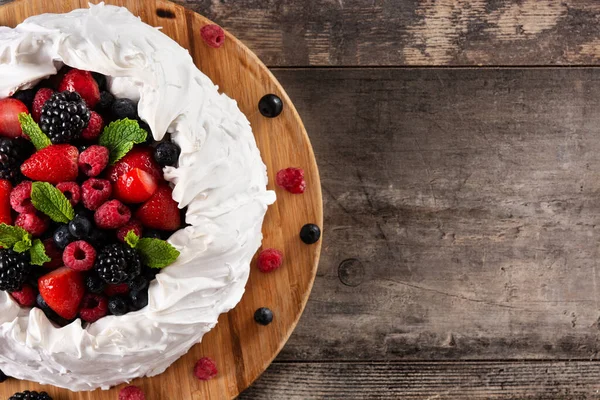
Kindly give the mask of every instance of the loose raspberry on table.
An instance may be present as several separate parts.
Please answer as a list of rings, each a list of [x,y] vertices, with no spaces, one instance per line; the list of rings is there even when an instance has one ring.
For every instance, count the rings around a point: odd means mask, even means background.
[[[112,193],[112,185],[108,180],[92,178],[85,181],[82,185],[82,200],[85,207],[90,210],[96,210],[109,199]]]
[[[271,272],[277,269],[282,265],[283,259],[283,254],[278,250],[271,248],[263,250],[259,254],[257,263],[259,271],[266,273]]]
[[[29,233],[34,237],[39,237],[49,228],[50,222],[46,216],[38,214],[36,211],[31,213],[24,213],[20,214],[15,221],[15,226],[19,226]]]
[[[43,241],[43,244],[45,248],[45,252],[47,256],[52,260],[44,264],[43,267],[52,269],[53,268],[57,268],[63,265],[62,257],[62,253],[56,246],[52,238],[48,238]]]
[[[108,299],[104,296],[100,294],[86,293],[83,298],[81,304],[81,308],[79,314],[82,320],[92,323],[103,317],[107,315],[108,311]]]
[[[129,231],[133,231],[138,237],[142,237],[143,229],[141,222],[135,219],[131,219],[129,222],[117,230],[116,234],[119,241],[124,242],[125,237]]]
[[[276,184],[291,193],[295,194],[299,194],[304,193],[306,187],[306,183],[304,179],[304,171],[299,168],[286,168],[278,172],[276,176]]]
[[[96,251],[90,244],[85,241],[80,240],[68,244],[64,250],[62,258],[65,266],[77,271],[86,271],[93,268],[96,258]]]
[[[89,122],[87,127],[83,130],[81,135],[83,139],[90,140],[95,140],[99,137],[102,132],[104,126],[104,122],[101,116],[97,112],[93,111],[91,113]]]
[[[35,290],[29,284],[24,284],[22,288],[18,291],[11,292],[12,297],[22,306],[27,307],[32,307],[35,303],[37,294]]]
[[[139,387],[135,386],[128,386],[120,390],[119,395],[119,400],[146,400],[146,398],[144,392]]]
[[[16,212],[21,213],[32,213],[36,211],[36,210],[31,201],[32,181],[23,181],[13,189],[10,195],[10,202],[11,206]]]
[[[225,38],[225,34],[222,28],[215,24],[206,25],[201,28],[201,36],[206,43],[210,46],[214,48],[220,48],[224,44]]]
[[[90,177],[96,177],[107,167],[109,160],[109,151],[106,147],[97,145],[92,145],[81,153],[79,157],[78,165],[81,172]]]
[[[57,183],[56,188],[58,189],[65,195],[70,202],[72,206],[79,204],[81,197],[81,189],[76,182],[62,182],[58,184]]]
[[[94,219],[97,226],[102,229],[116,229],[121,227],[131,220],[131,213],[130,209],[118,200],[111,200],[100,206],[96,211],[94,215]]]
[[[211,358],[207,357],[203,357],[197,361],[194,367],[194,375],[200,380],[206,381],[214,378],[218,373],[217,367],[215,362]]]

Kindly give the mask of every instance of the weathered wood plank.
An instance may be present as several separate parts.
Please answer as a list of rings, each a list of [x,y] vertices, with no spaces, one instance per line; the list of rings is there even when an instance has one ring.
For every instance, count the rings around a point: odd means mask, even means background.
[[[537,399],[597,399],[600,388],[600,362],[534,362],[518,363],[496,362],[470,362],[438,363],[419,363],[275,363],[245,392],[240,396],[239,400],[282,399],[430,399]]]

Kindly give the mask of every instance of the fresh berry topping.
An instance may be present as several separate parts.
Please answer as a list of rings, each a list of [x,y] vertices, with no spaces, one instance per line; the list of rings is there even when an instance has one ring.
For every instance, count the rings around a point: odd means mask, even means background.
[[[88,237],[93,227],[91,221],[85,215],[81,214],[76,214],[74,218],[68,224],[69,233],[76,239],[82,239]]]
[[[145,276],[139,275],[128,283],[129,288],[133,291],[139,292],[148,289],[149,284],[148,280]]]
[[[103,91],[100,95],[100,100],[96,106],[96,109],[102,112],[108,112],[111,108],[115,100],[114,96],[109,92],[107,91]]]
[[[79,167],[82,173],[91,177],[95,177],[101,173],[107,166],[109,161],[109,150],[105,147],[97,145],[92,145],[80,154],[79,159]]]
[[[277,96],[273,94],[267,94],[260,99],[258,107],[261,114],[268,118],[274,118],[280,115],[283,109],[283,103],[281,99]]]
[[[9,180],[0,179],[0,224],[5,223],[3,224],[12,225],[11,201],[12,197],[12,185]]]
[[[107,80],[106,76],[100,73],[96,72],[92,72],[92,75],[94,79],[97,83],[99,88],[101,91],[106,89],[107,84]]]
[[[210,46],[214,48],[220,48],[223,44],[225,40],[225,34],[222,28],[215,24],[210,24],[202,27],[200,31],[202,39]]]
[[[55,93],[45,104],[42,109],[42,113],[40,117],[40,128],[49,138],[53,144],[69,143],[80,138],[83,130],[88,124],[90,117],[90,111],[78,93],[66,91],[61,93]]]
[[[38,285],[40,293],[49,307],[61,317],[69,320],[74,318],[78,315],[79,306],[84,295],[85,287],[82,274],[67,267],[61,267],[39,278]]]
[[[131,218],[131,212],[129,208],[121,203],[119,200],[111,200],[100,206],[96,211],[94,215],[94,219],[97,226],[102,229],[116,229],[126,224]]]
[[[42,235],[48,228],[50,224],[49,219],[45,216],[36,212],[31,213],[25,213],[19,214],[15,221],[15,225],[22,228],[29,233],[34,237],[38,237]]]
[[[118,241],[124,242],[125,237],[129,231],[133,231],[138,237],[142,237],[143,229],[142,224],[138,221],[132,218],[129,222],[117,230],[116,234]]]
[[[300,237],[303,242],[307,244],[314,244],[320,239],[321,233],[319,226],[312,224],[305,224],[301,229],[300,233]]]
[[[143,390],[136,386],[128,386],[120,390],[118,400],[146,400]]]
[[[141,273],[141,261],[139,255],[136,250],[124,244],[112,244],[105,247],[99,252],[95,266],[95,270],[104,281],[111,284],[119,284],[133,279]]]
[[[85,280],[85,285],[88,292],[93,293],[99,294],[103,292],[105,289],[107,285],[97,274],[93,273],[92,273],[88,275],[87,276]]]
[[[9,377],[2,371],[0,369],[0,383],[2,383],[6,381]]]
[[[74,69],[66,74],[59,86],[59,91],[62,92],[66,91],[77,92],[85,102],[90,109],[93,109],[100,100],[100,88],[90,72]]]
[[[100,229],[92,229],[92,230],[88,237],[87,236],[87,241],[91,243],[95,248],[100,248],[107,244],[110,240],[112,242],[111,238],[109,238],[108,231],[107,231]]]
[[[297,168],[288,168],[279,171],[276,176],[276,184],[291,193],[295,194],[299,194],[304,193],[306,187],[306,183],[304,179],[304,170]]]
[[[157,183],[153,176],[146,172],[138,168],[135,168],[125,174],[120,176],[114,187],[114,196],[125,203],[141,203],[149,199],[157,190]]]
[[[131,309],[136,311],[141,309],[147,306],[148,302],[148,293],[147,288],[146,290],[136,291],[132,290],[129,294],[129,300],[131,305]]]
[[[150,238],[152,238],[164,240],[169,236],[164,233],[157,230],[153,230],[149,229],[144,231],[143,237]]]
[[[31,201],[32,181],[23,181],[18,185],[14,188],[10,195],[10,204],[13,210],[19,213],[32,213],[36,211],[36,210]]]
[[[157,145],[154,151],[154,158],[157,163],[163,167],[168,166],[173,166],[176,164],[181,150],[177,145],[169,141],[165,141],[167,142],[162,142]]]
[[[46,392],[42,392],[32,391],[27,390],[23,392],[16,393],[9,398],[8,400],[52,400],[52,396],[51,398]]]
[[[36,93],[35,89],[23,89],[25,90],[20,90],[15,93],[11,97],[20,101],[24,104],[25,104],[27,108],[31,108]]]
[[[260,271],[266,273],[271,272],[277,269],[282,265],[283,259],[283,255],[280,251],[275,249],[270,248],[266,249],[259,253],[257,264]]]
[[[23,161],[31,154],[33,147],[29,141],[20,138],[12,140],[7,138],[0,137],[0,179],[5,179],[10,180],[14,183],[22,177],[20,170],[20,167]]]
[[[29,113],[27,106],[22,102],[16,99],[10,98],[7,98],[0,100],[0,136],[11,138],[16,138],[22,136],[22,130],[21,125],[18,119],[18,115],[21,113]]]
[[[116,99],[113,103],[111,108],[112,112],[117,119],[123,119],[128,118],[133,120],[137,119],[138,114],[137,113],[137,106],[132,100],[125,98],[120,99]]]
[[[108,314],[108,301],[106,297],[102,295],[98,294],[90,293],[85,294],[81,303],[81,308],[79,312],[81,319],[85,321],[90,323],[94,322]]]
[[[62,182],[75,181],[78,174],[78,157],[79,153],[76,147],[66,144],[60,144],[47,147],[35,153],[21,165],[21,172],[31,180],[47,182],[55,184]]]
[[[32,307],[36,302],[36,297],[37,295],[34,289],[29,284],[24,284],[20,290],[11,292],[12,297],[22,306],[27,307]]]
[[[146,141],[144,143],[147,145],[151,145],[155,142],[152,131],[149,126],[146,122],[140,119],[138,119],[138,123],[140,128],[146,131],[147,133]]]
[[[96,257],[96,251],[89,243],[80,240],[69,244],[64,250],[62,258],[65,266],[77,271],[85,271],[93,269]]]
[[[79,186],[76,182],[62,182],[58,184],[57,183],[56,188],[60,190],[70,202],[72,206],[76,206],[81,199],[81,190]]]
[[[91,178],[86,181],[82,185],[82,200],[85,207],[90,210],[96,210],[109,199],[112,193],[112,185],[108,180]]]
[[[36,94],[33,101],[32,108],[32,116],[35,121],[39,123],[42,113],[43,108],[46,102],[53,96],[55,92],[49,88],[41,88]]]
[[[262,325],[268,325],[272,322],[273,318],[273,314],[271,310],[270,309],[265,307],[260,307],[262,308],[257,309],[254,315],[254,320],[258,323]]]
[[[138,168],[149,173],[158,181],[163,180],[162,168],[155,162],[153,155],[153,148],[142,146],[136,146],[113,166],[109,167],[107,170],[107,177],[112,182],[117,182],[119,177],[135,168]]]
[[[212,379],[218,374],[218,372],[216,364],[211,358],[207,357],[203,357],[197,361],[194,367],[194,374],[197,379],[205,381]]]
[[[116,296],[109,298],[108,307],[109,310],[112,315],[118,316],[126,314],[128,311],[128,306],[126,301],[124,297],[120,296]]]
[[[58,249],[64,250],[65,247],[74,240],[73,236],[69,233],[68,225],[60,225],[55,231],[53,235],[53,239],[54,243]]]
[[[110,297],[121,294],[127,294],[130,292],[130,288],[128,284],[126,283],[122,283],[120,284],[108,284],[104,290],[105,294]]]
[[[104,126],[104,122],[101,116],[96,112],[92,111],[90,115],[90,119],[86,128],[82,131],[81,138],[88,140],[95,140],[99,137],[102,132]]]
[[[172,189],[167,185],[160,185],[152,197],[141,206],[136,213],[136,217],[142,224],[146,228],[170,231],[179,230],[181,223],[181,218],[177,202],[172,197]]]
[[[42,265],[46,268],[55,268],[59,267],[63,265],[62,258],[62,254],[55,244],[53,238],[48,238],[43,241],[44,246],[46,255],[52,260]]]

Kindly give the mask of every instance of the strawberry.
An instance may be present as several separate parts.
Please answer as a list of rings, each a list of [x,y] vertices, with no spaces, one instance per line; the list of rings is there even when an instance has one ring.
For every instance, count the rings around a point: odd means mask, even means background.
[[[181,220],[180,211],[178,207],[178,203],[172,198],[172,190],[168,185],[164,184],[159,187],[149,200],[144,203],[138,210],[135,217],[141,222],[144,227],[161,230],[172,231],[179,229],[181,225]]]
[[[53,89],[47,88],[41,88],[36,94],[33,101],[32,110],[32,116],[35,121],[39,122],[44,104],[47,102],[54,93]]]
[[[115,197],[125,203],[141,203],[149,199],[153,195],[157,188],[157,183],[153,176],[146,172],[138,168],[135,168],[120,177],[114,187],[114,193]]]
[[[84,71],[76,69],[73,69],[66,74],[59,86],[59,92],[67,91],[78,92],[85,101],[90,109],[94,108],[100,99],[100,91],[97,83],[92,74],[88,71]]]
[[[117,182],[119,177],[135,168],[138,168],[150,174],[158,181],[163,180],[162,168],[155,162],[153,155],[153,149],[145,146],[136,146],[119,161],[113,166],[109,167],[106,171],[108,179],[112,182]]]
[[[6,98],[1,100],[0,101],[0,136],[3,136],[11,138],[16,138],[22,136],[22,131],[18,116],[21,113],[29,113],[26,105],[22,102],[16,99],[10,98]]]
[[[66,144],[60,144],[47,147],[35,153],[21,165],[21,172],[27,177],[35,181],[41,181],[56,184],[62,182],[75,181],[78,175],[78,151],[76,147]]]
[[[43,299],[53,311],[54,311],[60,316],[68,320],[75,318],[78,314],[80,303],[84,295],[85,287],[83,276],[81,273],[70,269],[66,267],[61,267],[39,278],[38,283],[40,293]]]
[[[12,191],[12,186],[9,180],[0,180],[0,223],[4,223],[8,225],[12,225],[12,220],[10,199],[10,195]]]

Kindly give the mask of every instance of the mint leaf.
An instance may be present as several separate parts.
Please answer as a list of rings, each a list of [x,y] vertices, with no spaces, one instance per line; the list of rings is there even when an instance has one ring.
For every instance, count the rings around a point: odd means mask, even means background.
[[[62,192],[50,184],[45,182],[32,182],[31,200],[35,208],[50,217],[53,221],[61,223],[68,223],[74,216],[74,210],[70,202]]]
[[[110,154],[109,161],[112,165],[123,157],[132,149],[134,144],[138,144],[143,143],[146,139],[147,133],[144,129],[140,128],[137,121],[128,119],[117,120],[109,124],[104,130],[99,139],[99,145],[103,146],[109,149]]]
[[[32,246],[29,250],[30,252],[31,264],[41,266],[45,263],[52,261],[46,254],[44,245],[40,239],[35,239]]]
[[[31,237],[27,234],[22,240],[18,242],[13,246],[13,250],[18,253],[22,253],[28,250],[32,247]]]
[[[139,251],[143,263],[152,268],[163,268],[173,263],[177,259],[180,254],[180,252],[167,242],[159,239],[151,238],[140,238],[135,248]]]
[[[33,119],[30,114],[26,113],[19,113],[18,118],[23,132],[30,140],[38,151],[43,149],[53,144],[50,140],[42,131],[38,125]]]
[[[137,236],[134,230],[130,230],[126,235],[124,239],[124,240],[130,247],[135,248],[136,248],[140,238]]]
[[[0,245],[4,248],[12,248],[18,243],[24,241],[25,238],[29,238],[29,234],[23,229],[19,227],[8,225],[3,222],[0,226]]]

